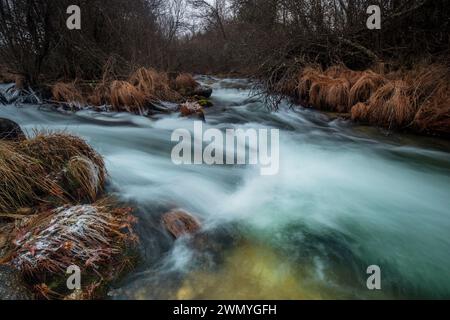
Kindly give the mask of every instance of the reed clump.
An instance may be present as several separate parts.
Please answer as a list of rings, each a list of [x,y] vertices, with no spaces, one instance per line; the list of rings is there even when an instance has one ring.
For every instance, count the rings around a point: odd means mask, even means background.
[[[298,95],[303,99],[307,101],[310,99],[310,91],[313,84],[328,77],[323,75],[321,70],[317,67],[307,67],[299,74],[298,81]]]
[[[140,93],[144,95],[147,100],[152,102],[153,101],[164,100],[168,101],[177,102],[181,99],[181,95],[172,87],[170,82],[169,77],[166,72],[159,72],[153,69],[139,68],[130,76],[129,82],[135,86]]]
[[[105,176],[97,164],[96,164],[91,160],[85,157],[79,156],[71,158],[67,164],[65,174],[65,180],[67,181],[67,185],[66,189],[72,194],[75,194],[75,198],[80,199],[86,198],[91,201],[96,201],[98,194],[102,191],[105,181]]]
[[[392,129],[402,129],[406,128],[428,133],[449,134],[450,120],[450,92],[449,88],[450,78],[450,72],[448,66],[437,64],[429,65],[423,64],[411,70],[398,70],[394,72],[386,73],[384,68],[378,68],[379,73],[372,70],[360,71],[353,71],[341,65],[333,66],[324,71],[320,67],[314,66],[305,68],[299,73],[296,90],[290,94],[299,98],[316,109],[344,113],[350,112],[353,120]]]
[[[358,103],[352,107],[351,112],[351,119],[354,121],[360,121],[367,122],[369,113],[369,107],[366,103],[360,102]]]
[[[379,88],[387,83],[387,79],[382,75],[369,70],[362,73],[360,77],[351,88],[349,95],[349,108],[361,102],[363,103],[367,102],[370,98]]]
[[[17,148],[15,143],[4,142],[0,142],[0,213],[7,213],[15,212],[21,208],[33,206],[44,200],[48,195],[58,197],[62,196],[62,192],[56,183],[49,179],[47,171],[43,165],[38,160],[23,153]]]
[[[30,278],[45,281],[47,277],[51,277],[55,283],[61,274],[64,278],[68,266],[76,265],[84,272],[86,280],[88,274],[101,280],[114,279],[124,266],[123,254],[137,239],[133,231],[135,220],[131,214],[131,208],[117,208],[114,203],[106,199],[90,205],[66,206],[42,212],[30,219],[14,233],[14,243],[15,247],[6,262],[17,269]]]
[[[195,80],[191,74],[185,73],[180,74],[174,79],[170,79],[168,73],[158,71],[154,69],[141,67],[135,71],[128,77],[123,76],[119,77],[113,73],[107,66],[101,81],[95,82],[86,82],[87,86],[77,86],[76,82],[67,83],[61,82],[56,83],[51,87],[52,91],[53,100],[57,102],[71,104],[75,103],[80,104],[89,104],[95,106],[107,106],[111,110],[117,112],[128,112],[143,115],[151,108],[153,103],[160,101],[181,102],[187,97],[194,95],[196,89],[199,85]]]
[[[111,95],[110,86],[107,82],[103,81],[95,85],[94,89],[91,92],[88,96],[87,101],[90,104],[96,106],[101,106],[110,104],[110,99]]]
[[[84,99],[82,94],[80,90],[76,86],[74,82],[68,83],[58,82],[51,87],[52,95],[54,100],[59,102],[76,103],[84,103]]]
[[[325,98],[326,103],[329,108],[337,110],[339,112],[348,112],[349,106],[348,108],[349,100],[349,94],[351,86],[350,82],[345,78],[337,78],[329,81],[326,89],[326,100]]]
[[[107,174],[104,162],[101,156],[81,138],[66,133],[36,132],[34,138],[14,143],[3,144],[2,155],[5,173],[2,178],[7,179],[2,185],[2,192],[6,194],[24,190],[17,193],[18,197],[24,200],[16,202],[12,197],[2,197],[3,202],[7,201],[9,210],[26,206],[30,207],[42,203],[58,205],[62,203],[67,203],[88,200],[94,201],[103,189],[106,180]],[[13,186],[9,181],[17,181]]]
[[[24,154],[37,160],[48,172],[55,171],[60,171],[64,169],[69,161],[75,157],[82,157],[88,159],[99,168],[102,178],[101,180],[104,181],[106,174],[105,164],[102,158],[86,141],[79,137],[63,132],[49,132],[41,131],[35,133],[33,138],[20,142],[17,146],[18,150]]]
[[[192,92],[198,85],[198,84],[195,80],[191,74],[185,73],[181,73],[183,74],[178,75],[175,80],[175,88],[178,92],[182,92],[187,93]]]
[[[369,123],[378,125],[390,129],[403,128],[410,125],[416,112],[415,104],[408,83],[402,80],[394,80],[396,81],[391,81],[376,91],[370,98],[368,103],[369,105]]]
[[[413,122],[416,129],[421,132],[434,134],[433,133],[450,136],[450,85],[440,85],[434,92],[434,94],[421,105],[416,114]]]
[[[143,114],[144,112],[145,95],[134,86],[130,83],[126,81],[120,81],[116,80],[111,83],[110,90],[110,102],[112,107],[114,111],[125,111],[139,114]]]
[[[27,208],[42,205],[57,205],[74,201],[90,200],[94,201],[103,189],[106,180],[107,172],[102,157],[83,140],[77,137],[63,133],[37,133],[34,138],[17,142],[0,142],[0,213],[13,213],[22,208]]]

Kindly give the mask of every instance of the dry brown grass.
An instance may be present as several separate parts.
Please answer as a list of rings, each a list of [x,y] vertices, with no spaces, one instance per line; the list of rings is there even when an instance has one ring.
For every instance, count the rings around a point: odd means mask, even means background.
[[[144,114],[144,106],[146,98],[145,93],[140,91],[134,86],[130,83],[125,81],[116,81],[111,82],[110,91],[110,101],[111,105],[115,111],[124,111],[140,114]]]
[[[348,68],[342,65],[334,65],[336,66],[332,66],[325,71],[323,75],[330,77],[334,79],[343,78],[347,79],[347,80],[350,84],[350,86],[353,86],[359,79],[363,74],[363,72],[359,71],[355,71]]]
[[[367,122],[369,113],[369,106],[366,104],[362,102],[359,102],[351,108],[351,117],[353,121],[366,122]]]
[[[52,95],[54,100],[59,102],[76,103],[83,103],[84,101],[83,96],[79,89],[76,87],[75,83],[68,83],[58,82],[52,86]]]
[[[36,159],[20,152],[15,143],[0,142],[0,213],[16,212],[18,209],[32,206],[44,200],[44,198],[50,195],[56,197],[62,197],[62,190],[49,178],[44,166]]]
[[[448,134],[450,130],[450,101],[450,70],[447,66],[439,64],[427,65],[419,65],[410,71],[399,70],[385,74],[386,66],[382,65],[376,66],[380,72],[378,73],[371,70],[363,71],[353,71],[341,65],[331,67],[324,72],[319,67],[315,66],[304,68],[298,78],[297,95],[315,108],[328,111],[347,112],[351,111],[353,120],[367,122],[371,124],[393,129],[404,128],[412,128],[421,131]]]
[[[120,262],[116,259],[123,254],[124,248],[133,242],[136,238],[133,233],[132,226],[134,219],[131,215],[131,210],[127,208],[116,208],[103,201],[92,205],[76,206],[72,207],[68,206],[42,212],[29,222],[16,233],[14,242],[16,246],[13,254],[7,262],[29,276],[39,278],[46,274],[64,275],[68,267],[72,265],[77,265],[85,271],[91,271],[105,278],[110,277],[104,272]]]
[[[322,80],[317,80],[313,81],[311,87],[309,91],[309,100],[312,106],[320,110],[325,110],[327,109],[326,105],[327,89],[328,84],[330,80],[332,79],[328,80],[320,79]]]
[[[338,78],[327,83],[326,89],[326,99],[325,99],[327,107],[328,108],[334,111],[341,112],[349,112],[349,101],[350,83],[347,79],[343,78]]]
[[[102,177],[106,177],[106,169],[102,157],[90,146],[81,138],[73,135],[61,132],[36,132],[34,138],[22,141],[18,146],[18,149],[24,154],[37,160],[41,165],[45,167],[48,172],[63,170],[71,159],[75,157],[84,157],[92,161],[101,171]]]
[[[147,103],[157,102],[161,100],[175,102],[182,102],[183,96],[192,93],[197,83],[190,74],[181,74],[176,79],[171,81],[167,73],[145,68],[140,68],[131,74],[127,81],[117,80],[116,76],[110,74],[110,71],[106,70],[102,80],[93,87],[92,83],[86,84],[86,88],[80,90],[75,82],[69,83],[59,82],[52,86],[53,99],[58,102],[77,103],[83,103],[86,101],[93,106],[110,105],[113,111],[124,111],[142,115],[145,111]],[[86,95],[86,99],[82,98]]]
[[[311,87],[314,83],[319,81],[322,79],[326,79],[327,77],[321,74],[321,70],[319,68],[315,67],[307,67],[300,73],[298,81],[298,94],[301,98],[305,100],[309,100]]]
[[[374,93],[382,86],[387,83],[387,79],[383,76],[372,71],[365,71],[358,80],[352,87],[349,94],[349,106],[351,107],[361,102],[367,102]]]
[[[130,78],[130,83],[134,85],[139,91],[143,93],[147,96],[151,97],[155,96],[158,86],[161,86],[165,79],[159,74],[156,70],[143,68],[140,68],[134,72]]]
[[[198,84],[195,80],[191,74],[185,73],[181,73],[183,74],[178,75],[175,80],[175,86],[176,90],[181,91],[186,91],[184,92],[193,91],[198,85]]]
[[[87,99],[88,102],[93,105],[96,106],[106,105],[110,103],[111,92],[110,91],[110,85],[103,81],[99,83],[98,83],[90,94]]]
[[[17,149],[23,154],[33,159],[37,163],[45,169],[46,175],[53,183],[58,185],[63,194],[66,201],[80,201],[86,199],[94,200],[99,192],[103,189],[107,175],[106,169],[102,157],[81,138],[65,133],[53,133],[37,132],[34,138],[17,143]],[[85,159],[83,164],[79,159]],[[95,181],[96,186],[92,186]]]
[[[408,127],[414,118],[416,111],[415,103],[412,97],[410,86],[405,81],[399,80],[391,81],[376,91],[369,100],[369,122],[373,124],[391,129]]]
[[[69,160],[66,169],[66,178],[69,189],[72,193],[76,193],[76,198],[79,199],[87,198],[91,201],[95,201],[104,184],[105,177],[98,166],[89,159],[85,157],[76,156]]]
[[[439,86],[432,96],[422,104],[414,118],[414,126],[421,132],[443,134],[450,137],[450,85],[445,86]]]
[[[140,93],[144,95],[147,100],[152,101],[163,100],[172,101],[177,101],[181,98],[179,94],[174,90],[170,86],[170,82],[169,77],[166,73],[157,71],[153,69],[140,68],[133,73],[128,81],[135,86]]]
[[[343,65],[341,64],[337,64],[339,65],[334,65],[326,69],[323,73],[325,75],[329,77],[334,78],[342,77],[343,74],[347,72],[348,72],[349,69]]]
[[[35,138],[18,142],[0,142],[0,213],[13,213],[22,208],[26,208],[43,204],[48,205],[54,205],[87,199],[94,201],[97,195],[103,188],[106,178],[106,171],[103,160],[85,141],[77,137],[61,133],[37,133]]]
[[[309,101],[313,107],[322,110],[344,112],[348,112],[348,101],[350,86],[349,82],[344,78],[333,79],[329,77],[320,76],[322,77],[316,78],[312,81],[312,85],[309,92]]]

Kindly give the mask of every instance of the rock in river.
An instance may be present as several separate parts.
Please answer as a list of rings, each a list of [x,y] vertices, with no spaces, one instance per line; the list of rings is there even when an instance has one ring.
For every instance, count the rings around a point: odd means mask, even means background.
[[[193,96],[200,96],[206,98],[210,98],[213,92],[213,90],[211,87],[203,86],[197,86],[194,90]]]
[[[196,233],[201,229],[201,225],[199,221],[193,216],[189,213],[185,211],[180,209],[176,209],[166,213],[162,217],[162,222],[164,226],[167,230],[173,237],[177,239],[187,234],[192,234]]]
[[[25,135],[19,125],[13,121],[8,119],[2,118],[0,118],[0,140],[20,140],[25,138]]]

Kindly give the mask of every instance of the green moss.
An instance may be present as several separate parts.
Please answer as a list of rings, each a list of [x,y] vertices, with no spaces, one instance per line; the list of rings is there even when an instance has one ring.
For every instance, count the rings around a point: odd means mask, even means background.
[[[214,104],[210,101],[206,99],[202,98],[204,99],[201,99],[197,101],[199,105],[205,108],[212,107]]]

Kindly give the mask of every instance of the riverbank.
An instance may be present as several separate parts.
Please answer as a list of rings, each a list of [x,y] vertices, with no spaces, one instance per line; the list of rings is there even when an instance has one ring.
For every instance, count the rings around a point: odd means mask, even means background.
[[[35,132],[33,137],[27,138],[18,125],[11,121],[0,119],[1,126],[0,149],[0,263],[3,267],[1,276],[6,279],[1,285],[2,298],[8,297],[8,291],[14,292],[21,288],[22,292],[9,295],[20,299],[24,298],[51,299],[94,299],[102,296],[105,286],[118,277],[128,268],[132,261],[132,249],[135,238],[133,230],[134,219],[129,208],[124,208],[103,193],[107,175],[102,157],[83,140],[68,133]],[[66,285],[66,273],[69,267],[76,265],[83,275],[83,286],[73,293]]]
[[[307,66],[280,81],[270,85],[272,92],[292,97],[296,103],[323,111],[337,113],[343,117],[359,123],[381,127],[389,130],[404,131],[410,131],[422,134],[440,136],[446,138],[450,138],[450,70],[446,65],[434,64],[430,65],[421,64],[410,70],[401,70],[389,71],[385,65],[380,64],[376,68],[363,71],[356,71],[349,69],[342,65],[336,65],[324,70],[320,66],[314,65]]]
[[[0,104],[6,104],[15,102],[47,104],[70,111],[77,111],[90,108],[98,111],[121,112],[128,112],[140,115],[148,115],[165,110],[159,103],[173,103],[181,107],[184,102],[192,105],[187,112],[182,112],[185,116],[197,113],[203,113],[203,108],[211,105],[208,99],[212,93],[211,89],[200,85],[189,73],[169,73],[143,68],[138,68],[128,77],[114,75],[106,65],[102,79],[88,80],[59,81],[54,83],[37,85],[31,87],[26,84],[23,77],[16,75],[14,85],[10,86],[6,92],[0,92]],[[6,73],[4,79],[8,80]],[[196,108],[200,110],[189,110]]]
[[[137,249],[139,239],[134,230],[137,223],[133,206],[106,192],[106,184],[109,179],[103,157],[81,138],[63,131],[37,130],[26,134],[16,122],[0,117],[0,280],[0,300],[30,300],[35,299],[80,300],[107,299],[111,284],[120,280],[134,269],[140,258]],[[161,218],[161,226],[175,239],[200,231],[201,222],[184,210],[178,209],[164,213]]]
[[[34,299],[93,299],[104,297],[104,292],[109,283],[119,277],[133,265],[133,248],[136,237],[133,231],[135,221],[130,208],[124,207],[104,193],[107,174],[102,157],[81,138],[62,132],[34,132],[33,136],[27,138],[17,123],[0,118],[0,263],[3,267],[0,271],[3,281],[0,285],[1,298]],[[76,266],[83,278],[82,286],[73,291],[66,285],[67,271],[71,266]]]
[[[262,89],[268,90],[269,100],[272,93],[292,98],[295,104],[337,114],[341,117],[358,123],[371,125],[394,131],[409,131],[419,134],[443,137],[448,139],[450,135],[450,70],[445,64],[420,64],[409,70],[391,70],[383,64],[378,64],[375,68],[362,71],[355,71],[338,64],[324,70],[318,65],[307,66],[298,71],[287,74],[280,80],[262,79]],[[153,69],[139,68],[128,77],[116,77],[105,67],[103,79],[94,81],[57,82],[27,91],[20,79],[16,80],[15,89],[26,91],[22,101],[35,103],[46,102],[73,111],[89,108],[100,111],[121,112],[129,112],[141,115],[150,115],[156,112],[167,112],[178,111],[184,116],[196,116],[204,120],[204,109],[212,105],[209,99],[212,93],[211,88],[199,84],[192,75],[185,73],[170,73],[160,72]],[[160,105],[161,101],[174,103],[172,110]],[[13,91],[10,95],[16,98],[22,95],[9,88]],[[8,99],[0,95],[0,103],[7,103]]]

